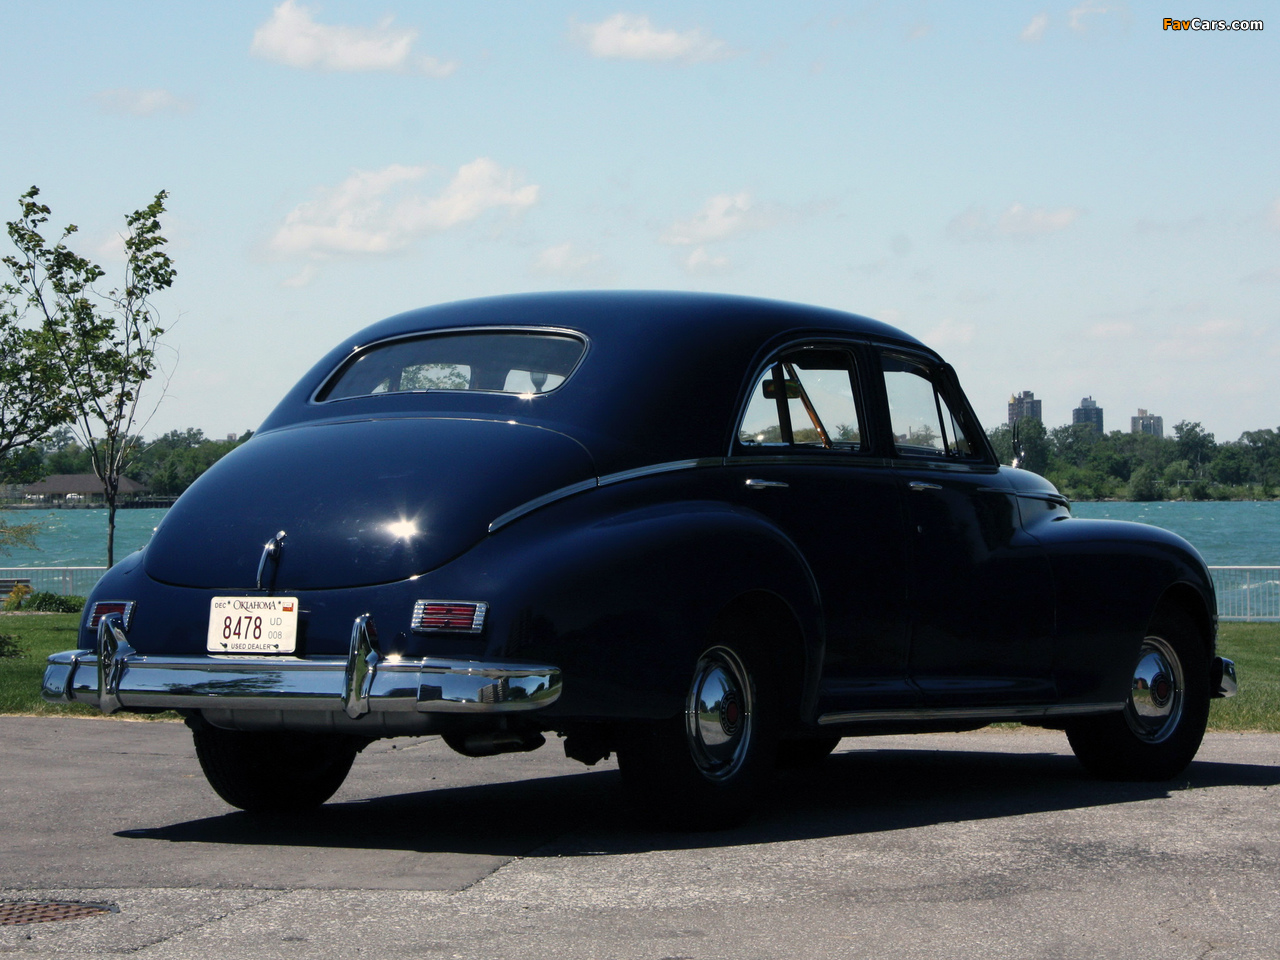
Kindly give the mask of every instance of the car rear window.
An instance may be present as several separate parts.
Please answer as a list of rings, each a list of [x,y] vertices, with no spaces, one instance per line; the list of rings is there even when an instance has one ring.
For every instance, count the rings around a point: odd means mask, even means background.
[[[344,361],[317,394],[316,400],[322,402],[356,397],[405,392],[446,391],[474,391],[526,395],[549,393],[563,384],[572,373],[586,349],[582,339],[566,333],[503,330],[454,332],[396,339],[370,345]]]

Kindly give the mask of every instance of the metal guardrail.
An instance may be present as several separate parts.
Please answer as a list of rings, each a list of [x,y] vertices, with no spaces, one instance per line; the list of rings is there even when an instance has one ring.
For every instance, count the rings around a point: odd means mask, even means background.
[[[1280,621],[1280,566],[1215,566],[1209,568],[1213,577],[1217,598],[1219,620],[1226,621]]]
[[[0,579],[16,579],[29,580],[33,592],[48,592],[63,595],[87,596],[92,589],[106,572],[107,567],[48,567],[44,568],[0,567]]]

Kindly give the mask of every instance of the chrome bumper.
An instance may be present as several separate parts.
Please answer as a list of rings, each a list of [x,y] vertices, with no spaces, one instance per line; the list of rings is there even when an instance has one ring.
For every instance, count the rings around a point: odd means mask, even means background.
[[[1210,664],[1210,682],[1211,698],[1227,698],[1234,697],[1238,691],[1238,682],[1236,666],[1232,660],[1221,657],[1214,657]]]
[[[43,680],[42,697],[49,702],[79,702],[94,705],[109,714],[124,709],[170,709],[257,710],[343,713],[353,721],[371,713],[440,713],[486,715],[531,711],[550,705],[561,695],[560,669],[546,665],[437,659],[406,659],[378,652],[376,627],[367,615],[355,619],[348,657],[206,656],[151,656],[139,654],[129,645],[118,615],[110,615],[99,623],[97,652],[69,651],[50,655]]]

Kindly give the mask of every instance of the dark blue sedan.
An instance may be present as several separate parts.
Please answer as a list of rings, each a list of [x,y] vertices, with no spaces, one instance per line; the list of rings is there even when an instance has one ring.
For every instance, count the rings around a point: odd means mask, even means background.
[[[1196,550],[1176,536],[1149,526],[1072,518],[1067,501],[1039,475],[999,465],[950,365],[909,335],[871,319],[814,307],[725,296],[636,292],[512,296],[448,304],[401,314],[363,330],[330,352],[284,398],[252,439],[216,464],[171,508],[147,548],[111,568],[88,601],[78,649],[51,656],[43,684],[46,700],[94,703],[106,712],[177,710],[187,719],[208,781],[229,804],[251,811],[295,810],[325,802],[342,783],[360,749],[376,738],[434,733],[468,756],[537,749],[554,732],[570,757],[592,764],[617,752],[624,786],[637,804],[680,826],[713,827],[740,821],[778,762],[818,762],[846,735],[972,729],[1003,720],[1065,729],[1079,760],[1104,778],[1163,779],[1178,775],[1198,751],[1211,698],[1235,692],[1234,666],[1215,654],[1216,610],[1211,578]]]

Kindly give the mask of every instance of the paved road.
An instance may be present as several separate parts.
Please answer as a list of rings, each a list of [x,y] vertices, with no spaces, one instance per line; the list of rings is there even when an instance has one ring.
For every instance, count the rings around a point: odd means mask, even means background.
[[[0,900],[61,899],[112,903],[119,911],[85,919],[0,928],[0,955],[177,958],[624,958],[1028,958],[1280,958],[1280,736],[1214,734],[1184,778],[1165,785],[1107,784],[1086,779],[1059,734],[1027,731],[848,740],[822,769],[782,775],[770,804],[745,827],[722,834],[657,833],[634,825],[617,804],[617,771],[611,762],[590,770],[561,757],[554,743],[533,754],[474,760],[456,757],[436,738],[380,742],[365,751],[336,799],[305,821],[262,824],[224,806],[204,784],[184,726],[163,723],[0,717]]]

